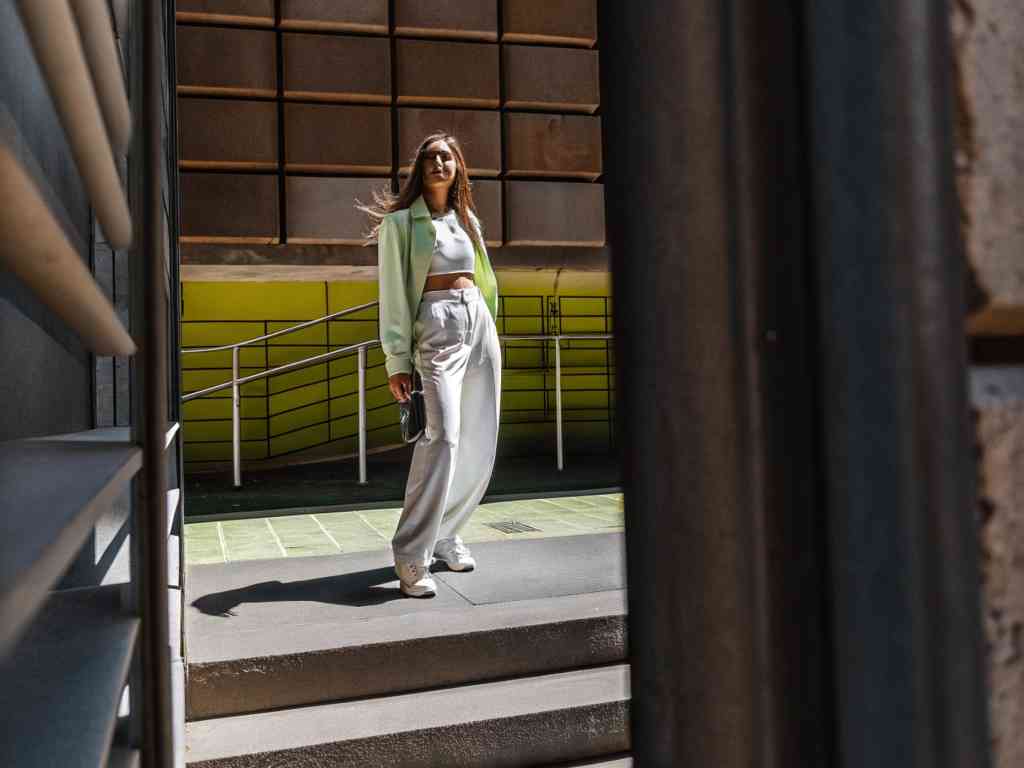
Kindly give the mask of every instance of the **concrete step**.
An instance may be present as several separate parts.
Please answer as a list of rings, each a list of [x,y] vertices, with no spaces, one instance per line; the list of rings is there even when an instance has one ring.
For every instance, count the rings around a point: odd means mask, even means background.
[[[189,720],[193,720],[414,691],[615,663],[626,658],[625,615],[621,533],[479,544],[473,548],[480,564],[474,574],[436,573],[439,591],[433,600],[411,600],[398,592],[388,552],[233,563],[192,568],[188,578]]]
[[[603,756],[624,754],[630,750],[628,719],[629,681],[628,666],[616,666],[448,688],[439,690],[193,722],[187,726],[188,764],[200,768],[276,768],[283,765],[353,768],[375,765],[408,768],[521,768],[586,760],[618,767]]]

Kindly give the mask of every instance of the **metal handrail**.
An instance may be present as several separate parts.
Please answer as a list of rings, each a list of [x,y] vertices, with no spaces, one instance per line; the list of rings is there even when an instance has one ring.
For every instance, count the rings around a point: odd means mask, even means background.
[[[323,322],[332,320],[342,316],[355,313],[379,305],[377,300],[364,304],[352,307],[312,320],[301,323],[282,330],[244,341],[216,347],[185,349],[180,350],[183,354],[223,351],[241,347],[279,337]]]
[[[343,314],[355,312],[377,304],[373,302],[355,307],[255,339],[215,348],[182,350],[182,352],[221,351],[229,348],[232,352],[232,379],[226,382],[182,395],[182,402],[187,402],[228,388],[232,389],[232,448],[233,482],[235,487],[241,487],[240,385],[324,362],[356,352],[358,356],[357,370],[359,461],[359,485],[367,485],[367,435],[365,378],[366,374],[366,350],[380,344],[380,339],[370,339],[242,377],[239,376],[239,349],[243,346],[292,332]],[[561,342],[580,340],[612,340],[613,334],[499,334],[499,339],[506,341],[555,341],[555,377],[557,470],[564,470],[564,456],[561,375]]]
[[[312,365],[325,362],[358,350],[361,346],[367,348],[379,345],[380,341],[375,339],[361,342],[307,358],[278,366],[274,368],[241,377],[237,376],[237,372],[233,370],[233,379],[222,383],[188,393],[182,396],[182,401],[187,402],[229,388],[235,383],[241,385],[282,373],[303,368]]]

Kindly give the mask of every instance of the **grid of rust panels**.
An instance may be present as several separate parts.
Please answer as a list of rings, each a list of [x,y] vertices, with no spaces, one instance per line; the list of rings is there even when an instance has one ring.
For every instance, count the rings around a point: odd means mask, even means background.
[[[449,130],[463,142],[489,246],[603,246],[604,220],[596,15],[595,0],[549,3],[533,0],[357,0],[178,0],[178,77],[183,241],[211,243],[362,245],[367,223],[352,203],[371,201],[373,190],[397,186],[421,138],[435,129]]]

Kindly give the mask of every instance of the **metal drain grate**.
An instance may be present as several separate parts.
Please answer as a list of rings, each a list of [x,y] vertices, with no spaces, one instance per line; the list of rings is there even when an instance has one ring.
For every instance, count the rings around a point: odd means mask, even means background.
[[[517,521],[505,521],[501,522],[489,523],[484,524],[503,533],[509,534],[533,532],[538,532],[541,530],[528,524]]]

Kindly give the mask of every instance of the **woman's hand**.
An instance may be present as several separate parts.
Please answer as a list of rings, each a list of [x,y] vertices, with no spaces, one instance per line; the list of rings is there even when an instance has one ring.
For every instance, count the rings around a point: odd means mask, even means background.
[[[405,402],[409,400],[411,396],[412,386],[412,378],[410,374],[406,373],[397,373],[389,377],[388,383],[391,392],[396,401]]]

